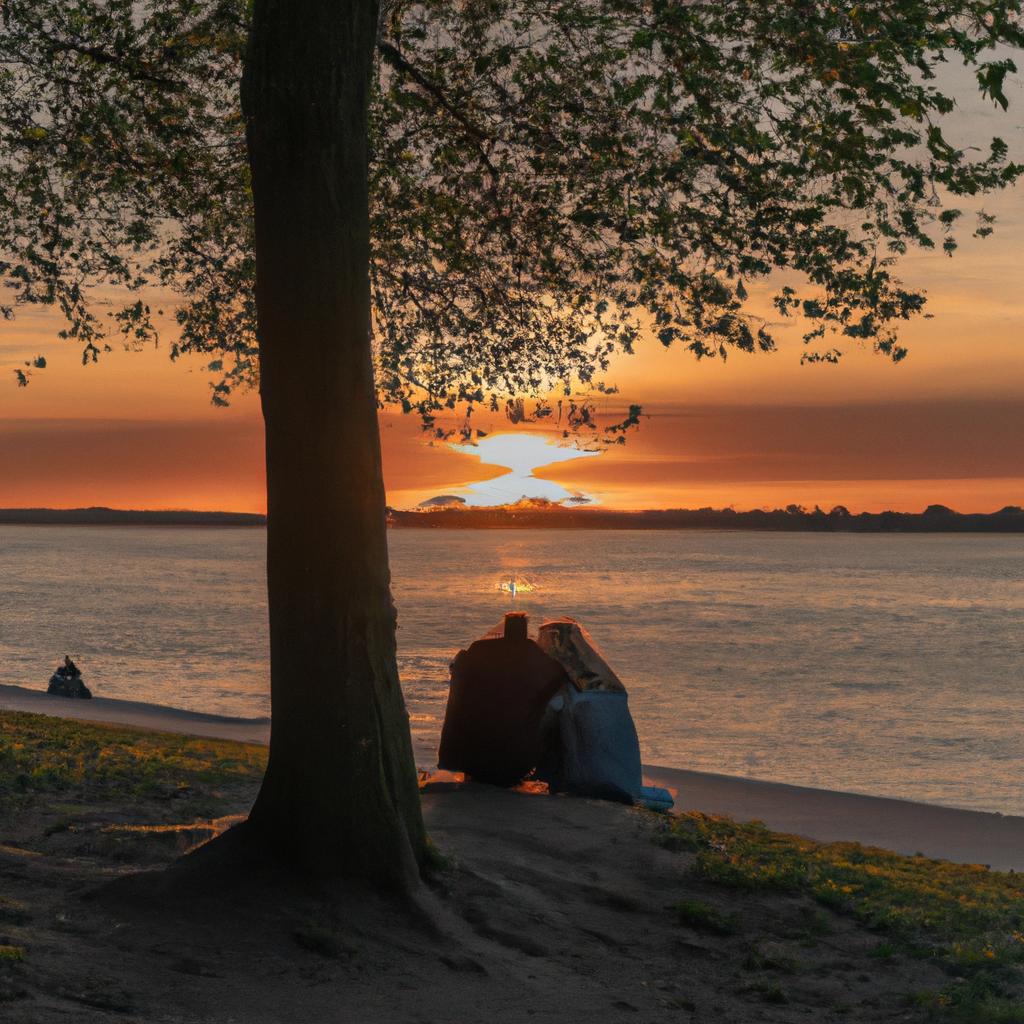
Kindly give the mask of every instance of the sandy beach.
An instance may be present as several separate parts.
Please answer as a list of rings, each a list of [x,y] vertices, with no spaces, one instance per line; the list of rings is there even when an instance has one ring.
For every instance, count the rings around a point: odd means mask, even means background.
[[[1016,933],[1024,877],[842,844],[827,846],[701,814],[660,815],[610,802],[446,780],[440,772],[423,784],[422,808],[435,853],[420,885],[405,901],[365,886],[295,877],[244,844],[232,858],[204,844],[246,816],[262,779],[266,748],[193,732],[265,738],[266,725],[108,700],[74,704],[10,687],[0,691],[2,725],[0,871],[0,1016],[11,1024],[118,1024],[320,1024],[350,1020],[374,1024],[663,1024],[891,1024],[1016,1022],[1024,988]],[[990,816],[650,767],[649,778],[679,788],[682,809],[694,804],[854,838],[899,840],[899,819],[943,852],[995,841],[981,823]],[[119,718],[114,725],[64,719],[64,713]],[[936,1017],[955,998],[962,1013]]]
[[[174,842],[203,839],[195,826],[151,825],[190,818],[190,801],[211,798],[196,778],[190,795],[171,803],[135,797],[83,805],[72,822],[44,804],[18,818],[0,849],[7,942],[24,951],[24,961],[0,970],[0,1005],[9,1024],[117,1024],[321,1024],[356,1021],[368,1024],[653,1024],[800,1024],[809,1020],[841,1024],[926,1024],[925,1011],[906,1007],[906,992],[939,991],[949,981],[938,965],[920,958],[877,959],[878,936],[849,917],[821,910],[807,896],[721,889],[694,874],[694,854],[674,851],[657,842],[660,819],[611,802],[535,796],[473,784],[424,792],[424,818],[448,866],[418,897],[418,914],[357,887],[330,894],[271,875],[219,875],[198,893],[161,873],[181,851]],[[229,804],[239,809],[251,790],[233,789]],[[131,882],[126,892],[106,888],[113,878]]]
[[[921,854],[954,862],[984,864],[998,870],[1024,871],[1024,817],[951,808],[894,799],[839,792],[647,764],[644,777],[649,784],[666,787],[676,795],[677,809],[726,815],[740,821],[760,820],[774,830],[802,835],[822,841],[850,840],[907,854]],[[236,718],[206,714],[150,704],[103,698],[77,702],[20,687],[0,684],[0,708],[184,734],[264,744],[269,740],[270,721],[266,718]],[[416,751],[421,768],[432,768],[429,751]]]

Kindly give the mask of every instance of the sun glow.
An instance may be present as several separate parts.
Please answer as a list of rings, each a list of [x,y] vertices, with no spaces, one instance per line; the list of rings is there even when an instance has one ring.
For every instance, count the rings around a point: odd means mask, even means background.
[[[561,445],[550,434],[534,433],[503,433],[486,437],[473,444],[450,444],[450,448],[457,453],[476,456],[482,464],[508,468],[507,474],[454,489],[449,493],[467,506],[485,507],[513,504],[523,499],[543,499],[557,503],[592,504],[596,499],[581,491],[571,491],[556,482],[535,476],[533,471],[559,463],[599,456],[602,451],[582,449],[575,444]]]

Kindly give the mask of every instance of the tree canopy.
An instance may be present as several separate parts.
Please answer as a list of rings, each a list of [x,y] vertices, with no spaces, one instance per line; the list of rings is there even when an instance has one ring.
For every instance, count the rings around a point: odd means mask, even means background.
[[[1007,49],[1024,44],[1024,28],[1017,0],[871,0],[864,2],[637,0],[393,0],[382,7],[371,115],[372,326],[380,397],[424,416],[487,405],[521,418],[523,395],[538,399],[533,415],[550,415],[549,395],[601,389],[610,357],[647,333],[701,357],[774,348],[776,332],[747,294],[752,282],[769,278],[778,317],[802,316],[807,360],[837,360],[845,344],[867,343],[894,361],[904,357],[898,325],[923,311],[926,296],[899,283],[894,263],[912,247],[954,249],[964,201],[1015,182],[1022,172],[998,137],[980,152],[947,137],[943,122],[956,103],[935,79],[939,64],[957,60],[973,68],[981,94],[1005,108],[1004,80],[1016,70]],[[131,346],[155,341],[160,309],[173,307],[177,323],[169,351],[208,353],[215,403],[258,378],[251,195],[239,89],[248,25],[247,0],[5,0],[0,20],[0,300],[5,318],[26,302],[57,305],[88,362],[119,336]],[[989,234],[992,219],[981,213],[973,233]]]

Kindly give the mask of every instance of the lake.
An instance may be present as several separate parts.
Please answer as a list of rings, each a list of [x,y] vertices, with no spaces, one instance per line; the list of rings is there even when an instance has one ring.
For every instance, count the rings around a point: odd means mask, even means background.
[[[418,760],[429,765],[442,719],[451,655],[491,627],[512,607],[529,612],[534,626],[550,616],[569,615],[584,623],[628,688],[646,762],[1016,814],[1024,811],[1024,542],[1020,536],[791,534],[687,531],[392,530],[390,536],[400,662]],[[0,681],[41,689],[66,651],[77,660],[95,694],[246,717],[269,713],[262,529],[0,526]],[[498,586],[514,576],[535,588],[512,598]]]

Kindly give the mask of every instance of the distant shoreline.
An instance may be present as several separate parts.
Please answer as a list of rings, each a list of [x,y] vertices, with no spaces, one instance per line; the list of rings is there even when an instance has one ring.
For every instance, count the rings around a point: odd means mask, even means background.
[[[438,508],[427,511],[388,509],[388,525],[393,528],[430,529],[481,529],[711,530],[728,531],[841,533],[1024,533],[1024,509],[1012,505],[993,513],[959,513],[942,506],[931,506],[922,513],[852,513],[840,507],[828,513],[819,510],[789,509],[737,511],[726,509],[620,511],[596,508],[539,507],[523,504],[498,508]],[[265,527],[267,516],[257,513],[228,512],[125,510],[95,507],[72,509],[29,508],[25,509],[0,509],[0,525],[225,526]]]
[[[846,533],[1024,533],[1024,509],[1010,507],[990,514],[980,513],[961,514],[941,506],[933,506],[921,513],[882,512],[853,514],[844,509],[825,513],[820,510],[755,510],[740,512],[730,509],[620,511],[595,508],[538,508],[520,505],[499,509],[473,508],[440,508],[427,511],[389,511],[389,525],[400,528],[482,529],[712,530],[723,531]]]
[[[124,510],[101,507],[67,509],[36,508],[14,509],[0,509],[0,525],[47,525],[184,526],[266,526],[266,515],[255,513],[217,511],[208,512],[184,510],[153,511],[149,510]]]

